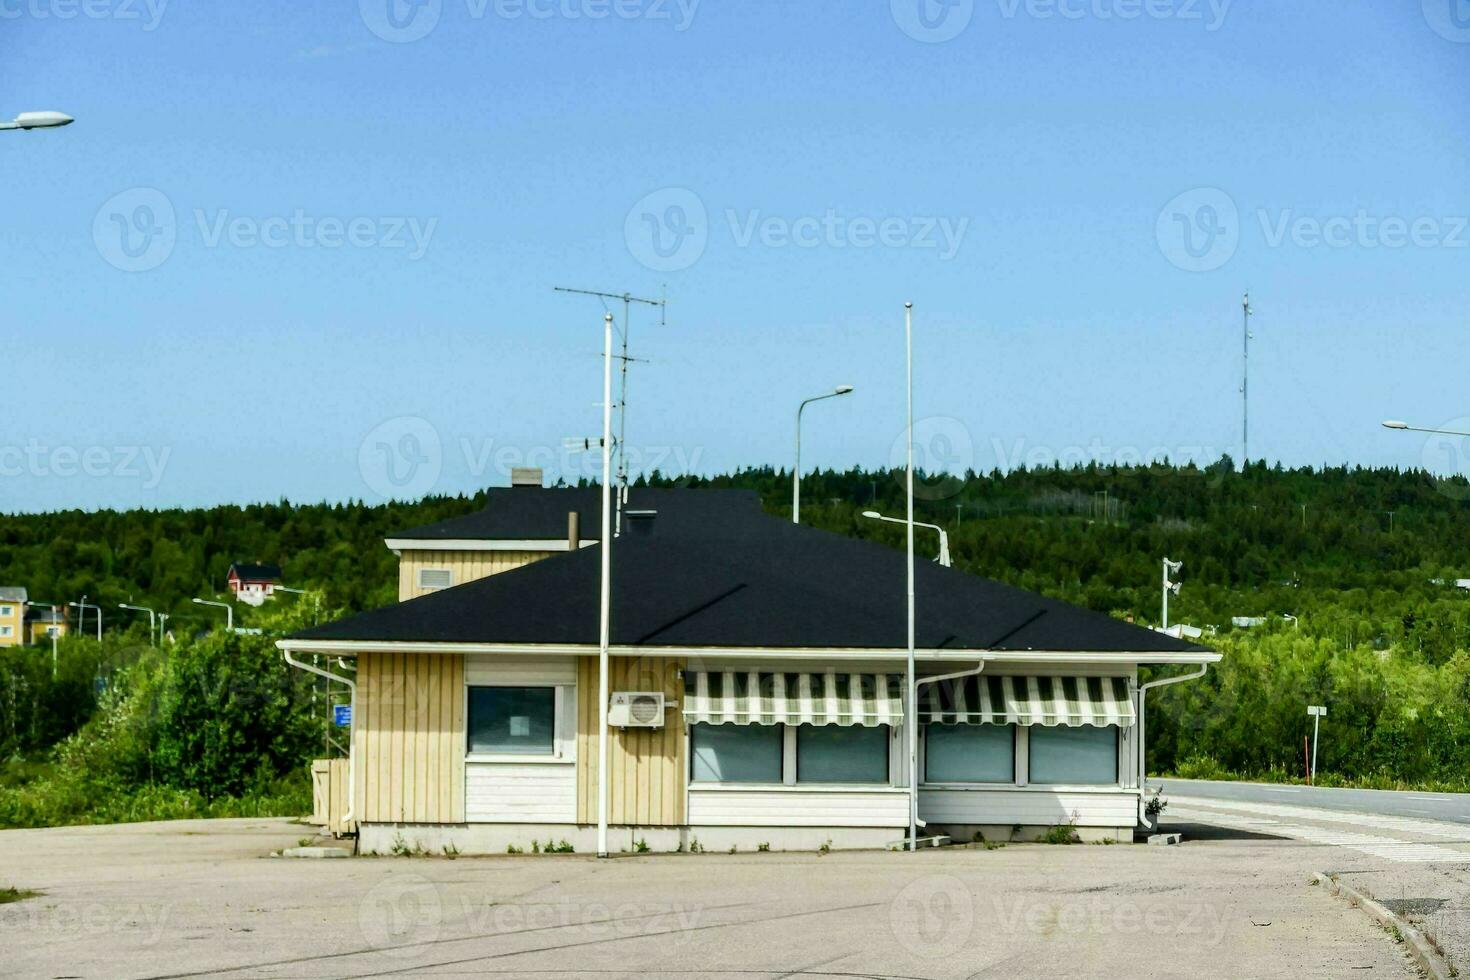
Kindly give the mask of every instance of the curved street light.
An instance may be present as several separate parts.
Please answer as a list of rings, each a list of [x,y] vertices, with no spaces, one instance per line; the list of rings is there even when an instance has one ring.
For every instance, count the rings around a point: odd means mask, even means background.
[[[940,539],[940,550],[936,560],[942,567],[952,567],[948,535],[946,530],[940,525],[916,521],[913,526],[931,529],[938,532]],[[869,510],[862,513],[863,517],[875,520],[902,525],[906,523],[903,519],[885,516],[878,512]]]
[[[1384,428],[1399,431],[1409,431],[1466,437],[1470,437],[1470,432],[1431,427],[1416,426],[1399,420],[1386,420],[1381,423]]]
[[[74,122],[73,117],[61,112],[53,111],[22,112],[11,121],[0,121],[0,130],[25,130],[63,127]]]
[[[212,606],[225,609],[227,616],[227,630],[233,632],[233,608],[227,603],[199,598],[192,598],[192,602],[196,604]]]
[[[838,386],[831,392],[803,400],[799,405],[796,420],[796,433],[795,464],[793,474],[793,523],[799,523],[800,491],[801,421],[805,407],[810,403],[849,394],[855,390],[853,386],[844,384]]]

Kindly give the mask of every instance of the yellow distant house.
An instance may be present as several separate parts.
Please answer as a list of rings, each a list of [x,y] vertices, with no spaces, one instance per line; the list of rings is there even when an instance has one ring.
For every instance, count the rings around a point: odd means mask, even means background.
[[[8,587],[0,586],[0,647],[25,645],[25,617],[28,594],[24,587]]]
[[[56,609],[32,605],[26,617],[29,640],[31,644],[49,644],[53,636],[59,638],[67,636],[67,624],[64,613]]]

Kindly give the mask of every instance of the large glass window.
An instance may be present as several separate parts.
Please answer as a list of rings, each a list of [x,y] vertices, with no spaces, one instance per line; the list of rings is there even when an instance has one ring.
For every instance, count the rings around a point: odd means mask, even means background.
[[[870,727],[829,725],[825,726],[801,725],[797,730],[797,765],[796,782],[801,783],[885,783],[889,782],[889,726]]]
[[[782,783],[783,725],[727,724],[718,725],[699,723],[691,726],[692,782],[757,783]]]
[[[1111,785],[1118,783],[1118,728],[1114,726],[1049,727],[1033,726],[1029,733],[1029,781],[1034,784]]]
[[[925,781],[933,783],[1014,783],[1015,726],[986,724],[928,724],[925,729]]]
[[[555,731],[555,687],[473,687],[469,689],[468,748],[471,753],[522,755],[550,755],[554,753]]]

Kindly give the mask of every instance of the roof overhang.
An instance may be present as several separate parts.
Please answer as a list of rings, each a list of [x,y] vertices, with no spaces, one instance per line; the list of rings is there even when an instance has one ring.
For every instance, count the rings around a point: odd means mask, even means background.
[[[427,550],[432,551],[505,551],[564,552],[571,551],[567,538],[547,539],[439,539],[385,538],[385,545],[394,552]],[[595,545],[597,540],[582,539],[579,545],[584,548]]]
[[[378,652],[505,655],[510,656],[596,656],[600,648],[592,644],[506,644],[418,641],[285,639],[278,640],[276,646],[285,652],[345,656]],[[1223,655],[1212,650],[1169,653],[1149,652],[963,650],[947,649],[917,649],[915,657],[932,662],[1017,664],[1040,665],[1049,663],[1094,664],[1198,665],[1218,663]],[[838,661],[907,660],[906,648],[700,648],[615,645],[609,648],[610,655],[624,657],[658,657]]]

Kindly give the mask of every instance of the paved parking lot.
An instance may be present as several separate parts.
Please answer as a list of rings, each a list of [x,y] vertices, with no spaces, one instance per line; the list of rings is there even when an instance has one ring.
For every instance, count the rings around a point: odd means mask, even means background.
[[[1229,829],[1201,830],[1206,838],[1178,847],[1037,845],[899,853],[649,855],[602,861],[579,855],[472,858],[387,858],[303,861],[265,857],[310,832],[285,821],[245,820],[0,832],[0,884],[40,890],[41,897],[0,907],[0,975],[7,977],[241,977],[472,976],[738,978],[785,977],[1001,978],[1066,976],[1399,978],[1415,976],[1402,949],[1358,912],[1307,883],[1309,872],[1323,869],[1324,846]]]

